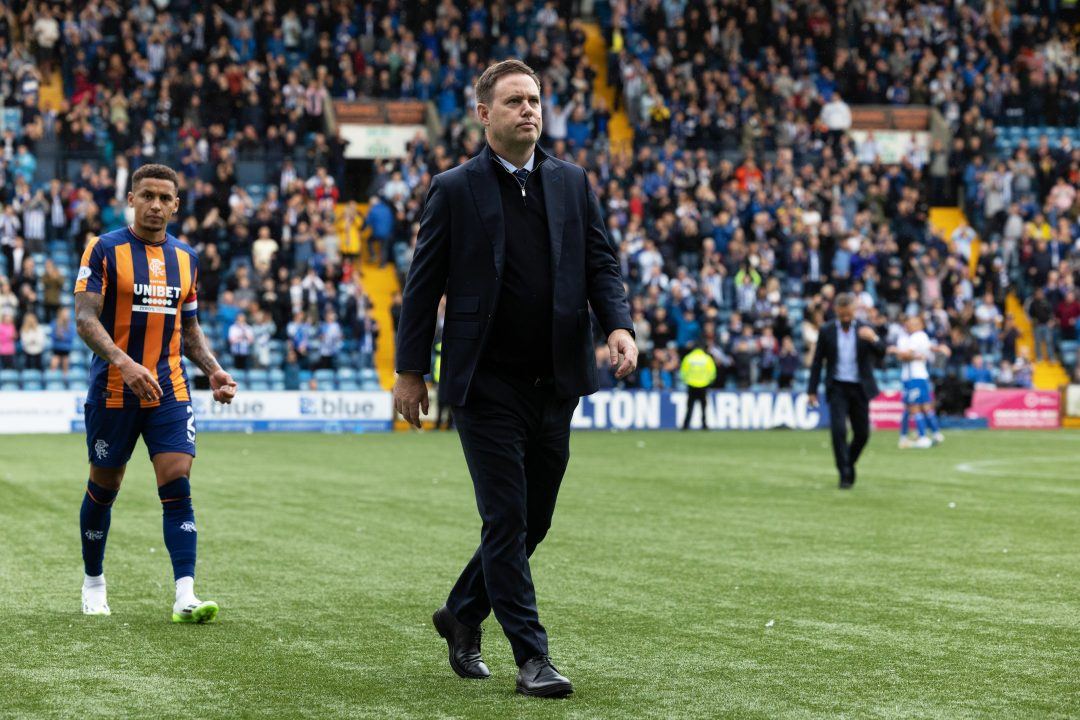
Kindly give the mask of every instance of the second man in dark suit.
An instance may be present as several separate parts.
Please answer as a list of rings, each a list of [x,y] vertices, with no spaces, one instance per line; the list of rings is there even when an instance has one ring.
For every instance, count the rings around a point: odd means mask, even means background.
[[[885,343],[870,326],[855,320],[855,297],[846,293],[836,297],[835,306],[836,320],[825,325],[819,336],[812,361],[808,391],[810,404],[815,407],[818,403],[817,394],[824,364],[826,393],[829,409],[834,456],[839,475],[839,488],[850,489],[856,481],[855,465],[869,439],[870,427],[869,403],[879,392],[873,373],[874,365],[885,353]],[[849,444],[847,424],[850,419],[852,438]]]
[[[447,294],[438,399],[452,406],[482,521],[481,543],[432,621],[448,643],[451,668],[464,678],[485,678],[490,674],[480,654],[481,623],[492,611],[510,642],[518,667],[517,690],[524,694],[556,698],[572,693],[572,685],[549,661],[547,632],[539,620],[528,559],[549,529],[559,488],[569,457],[570,420],[580,397],[598,388],[590,305],[607,337],[612,369],[620,379],[636,368],[637,352],[631,332],[632,324],[615,247],[607,236],[599,205],[583,168],[547,155],[536,144],[542,130],[540,80],[526,64],[510,59],[490,66],[476,82],[477,117],[486,129],[487,146],[477,157],[432,179],[404,294],[397,340],[395,406],[408,421],[418,426],[420,410],[429,407],[423,376],[428,370],[440,296]]]

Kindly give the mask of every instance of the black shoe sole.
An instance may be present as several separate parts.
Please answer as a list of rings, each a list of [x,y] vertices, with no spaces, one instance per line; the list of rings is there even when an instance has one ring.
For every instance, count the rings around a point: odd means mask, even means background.
[[[466,671],[456,662],[451,644],[448,635],[449,633],[440,626],[438,610],[432,617],[432,622],[440,637],[446,640],[448,648],[448,658],[450,666],[458,676],[464,679],[477,680],[487,680],[489,676],[470,673]]]
[[[538,690],[531,691],[519,685],[516,688],[516,692],[525,696],[543,698],[555,699],[564,698],[574,693],[572,685],[568,683],[548,686]]]

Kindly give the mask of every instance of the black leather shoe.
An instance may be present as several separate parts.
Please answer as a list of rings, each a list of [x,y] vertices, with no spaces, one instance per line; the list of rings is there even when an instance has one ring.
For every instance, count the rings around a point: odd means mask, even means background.
[[[573,693],[573,687],[569,679],[560,674],[545,654],[528,660],[520,667],[516,683],[517,692],[528,696],[548,698],[563,698]]]
[[[491,674],[481,656],[481,643],[482,629],[469,627],[459,622],[445,605],[434,613],[432,621],[440,636],[447,640],[449,652],[449,663],[458,676],[468,679],[487,679]]]

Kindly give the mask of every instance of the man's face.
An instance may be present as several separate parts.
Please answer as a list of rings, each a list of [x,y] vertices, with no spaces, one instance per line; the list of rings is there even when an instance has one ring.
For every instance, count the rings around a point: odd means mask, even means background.
[[[838,305],[836,309],[837,318],[842,325],[846,327],[850,325],[854,318],[855,310],[854,305]]]
[[[171,181],[157,178],[141,179],[137,185],[128,195],[128,204],[135,210],[135,225],[149,231],[163,230],[171,218],[178,211],[179,199],[176,187]]]
[[[481,123],[485,125],[490,138],[498,144],[518,147],[535,144],[538,140],[542,130],[541,100],[538,86],[529,75],[519,73],[500,77],[493,88],[490,105],[481,102],[477,107],[477,113]]]

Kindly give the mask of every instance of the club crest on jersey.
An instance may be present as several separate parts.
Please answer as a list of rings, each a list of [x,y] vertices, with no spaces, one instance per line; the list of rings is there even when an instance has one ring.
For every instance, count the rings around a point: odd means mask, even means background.
[[[149,259],[149,271],[152,277],[163,277],[166,273],[165,264],[163,260],[157,259]]]
[[[95,453],[98,459],[105,459],[109,453],[109,444],[105,440],[99,439],[95,442],[94,449]]]

